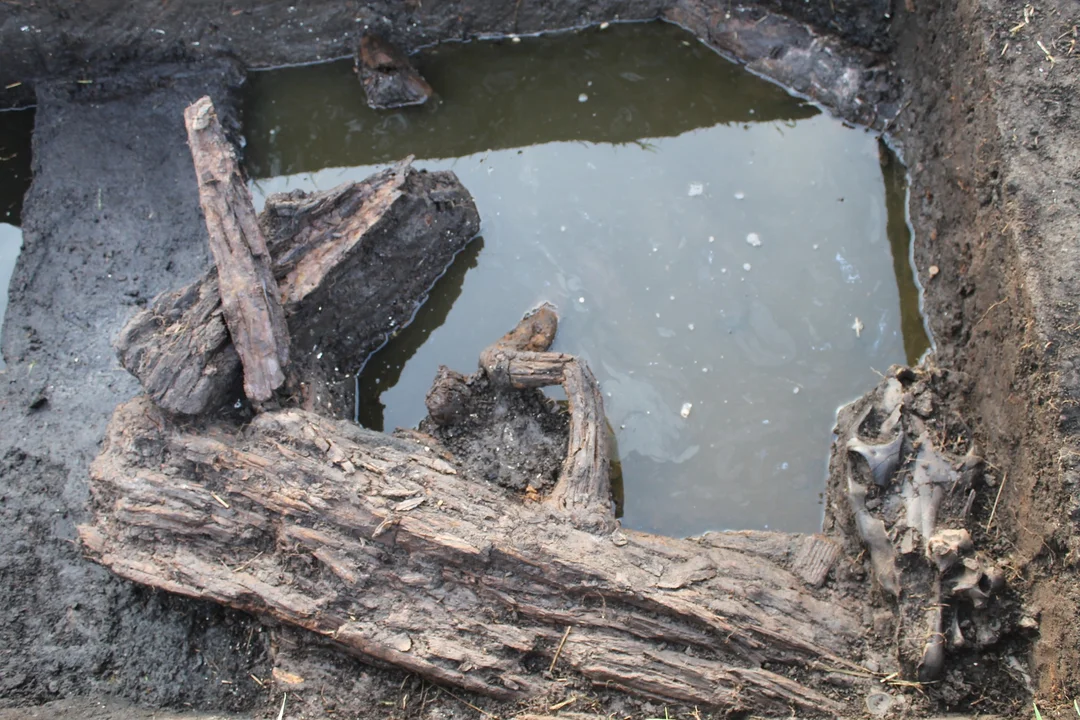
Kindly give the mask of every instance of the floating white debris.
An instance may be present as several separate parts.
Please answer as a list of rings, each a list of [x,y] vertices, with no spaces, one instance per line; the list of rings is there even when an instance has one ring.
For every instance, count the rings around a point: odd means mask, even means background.
[[[860,279],[860,275],[853,265],[844,258],[840,253],[836,253],[835,258],[841,268],[846,283],[854,283]]]
[[[734,198],[738,200],[741,200],[745,198],[745,193],[741,191],[738,191],[734,193]]]
[[[563,225],[559,227],[561,232],[566,232],[566,228],[567,229],[565,225]]]
[[[715,241],[715,237],[713,236],[709,236],[708,241],[710,243],[716,242]]]
[[[699,183],[690,183],[688,187],[688,196],[692,197],[700,195],[704,193],[704,188],[703,184]]]
[[[860,319],[856,317],[851,327],[855,332],[857,337],[861,337],[861,333],[864,328],[864,326]]]
[[[578,301],[579,303],[583,303],[585,302],[585,298],[583,297],[579,297]]]
[[[819,244],[816,243],[812,245],[812,249],[816,251],[817,250],[819,249]]]
[[[684,418],[688,418],[691,412],[693,406],[691,402],[687,402],[682,405],[680,411],[680,415]]]
[[[578,101],[581,103],[587,102],[589,98],[587,94],[583,93],[581,93],[578,97]]]
[[[687,327],[688,327],[688,330],[692,331],[695,329],[695,325],[693,323],[689,323]]]
[[[746,242],[753,247],[759,247],[762,243],[760,237],[757,233],[751,232],[746,236]]]
[[[751,264],[749,263],[744,263],[743,266],[744,271],[750,271],[751,269]]]
[[[511,35],[510,38],[513,44],[514,43],[519,43],[521,42],[521,38],[519,36],[515,35]]]
[[[600,24],[599,29],[601,30],[605,30],[610,26],[609,22],[605,21]]]
[[[800,388],[797,386],[793,388],[793,394],[797,394],[800,392]]]

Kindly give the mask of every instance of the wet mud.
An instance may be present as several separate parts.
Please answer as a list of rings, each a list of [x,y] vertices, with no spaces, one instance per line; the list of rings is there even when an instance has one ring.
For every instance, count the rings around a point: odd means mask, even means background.
[[[0,102],[8,106],[36,102],[32,187],[23,208],[24,248],[13,278],[3,336],[0,456],[0,706],[24,709],[50,700],[117,696],[150,708],[189,708],[277,717],[282,694],[269,691],[268,646],[297,648],[324,675],[307,679],[320,689],[289,695],[290,718],[330,714],[471,717],[470,703],[503,716],[519,711],[479,697],[455,698],[400,672],[362,665],[238,613],[144,590],[83,559],[74,535],[87,503],[86,474],[113,408],[138,390],[114,359],[109,343],[129,316],[157,293],[195,279],[209,264],[181,116],[183,106],[209,92],[221,109],[236,101],[241,68],[348,55],[363,24],[377,26],[408,48],[443,39],[567,27],[664,14],[723,47],[726,4],[705,8],[642,2],[573,5],[483,3],[467,7],[413,3],[299,6],[273,2],[222,13],[219,5],[98,2],[57,10],[48,4],[0,5]],[[1080,542],[1074,530],[1080,484],[1080,382],[1077,313],[1080,273],[1077,167],[1080,126],[1073,111],[1078,81],[1075,7],[1061,0],[1019,5],[991,0],[915,3],[776,2],[863,59],[852,93],[823,92],[843,114],[890,132],[911,170],[910,219],[916,231],[915,253],[943,378],[941,414],[962,418],[970,441],[997,471],[970,509],[970,526],[984,529],[975,541],[1004,567],[1007,589],[995,611],[1007,621],[985,647],[952,657],[945,675],[992,657],[990,667],[931,694],[900,688],[894,694],[912,700],[898,715],[929,716],[944,709],[1026,715],[1032,695],[1049,717],[1068,717],[1080,686],[1080,631],[1074,622],[1080,591],[1073,572]],[[601,688],[570,684],[582,693],[574,711],[661,716],[662,704],[630,700]],[[768,52],[747,60],[766,73],[777,59]],[[815,67],[814,43],[798,57]]]

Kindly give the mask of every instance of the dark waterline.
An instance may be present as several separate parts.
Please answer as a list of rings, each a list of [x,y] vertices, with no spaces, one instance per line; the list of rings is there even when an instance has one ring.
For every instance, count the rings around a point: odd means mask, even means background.
[[[380,115],[366,108],[350,66],[341,63],[252,75],[245,110],[248,167],[257,193],[328,186],[366,176],[376,165],[415,153],[420,167],[455,170],[478,201],[485,242],[466,251],[437,285],[415,321],[367,361],[360,379],[361,421],[377,429],[413,425],[423,416],[423,395],[439,362],[468,372],[479,350],[541,299],[558,303],[563,320],[556,348],[586,356],[605,389],[608,414],[621,452],[627,526],[680,536],[708,529],[765,527],[811,532],[817,528],[834,409],[873,385],[874,369],[917,358],[927,345],[910,268],[903,167],[880,152],[874,137],[843,125],[715,55],[677,27],[652,24],[511,42],[443,46],[418,57],[418,64],[441,95],[439,104]],[[679,417],[684,401],[694,406],[688,418]]]

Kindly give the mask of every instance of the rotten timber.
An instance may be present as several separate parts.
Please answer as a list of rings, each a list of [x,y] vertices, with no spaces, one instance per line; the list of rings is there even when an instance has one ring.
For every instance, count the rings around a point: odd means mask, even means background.
[[[259,227],[250,194],[241,175],[233,148],[226,140],[210,97],[203,97],[185,110],[184,117],[198,182],[199,196],[208,231],[210,249],[215,260],[224,321],[227,326],[243,367],[245,393],[254,402],[266,402],[284,382],[289,358],[289,336],[277,285],[272,273],[270,256],[265,239]]]
[[[406,161],[361,181],[313,194],[298,192],[269,196],[259,222],[273,258],[273,278],[290,327],[294,374],[307,376],[291,383],[310,402],[333,393],[319,389],[329,383],[335,367],[353,371],[387,336],[408,321],[432,284],[479,229],[479,217],[471,197],[452,172],[418,172]],[[220,297],[219,267],[188,287],[161,295],[130,320],[114,343],[121,364],[139,379],[145,391],[164,409],[184,414],[202,414],[222,404],[237,381],[241,364],[226,322]],[[323,313],[322,307],[348,307],[349,313]],[[317,349],[319,335],[328,340]]]
[[[567,396],[570,419],[567,455],[558,481],[547,501],[569,516],[574,524],[584,529],[599,532],[610,532],[615,526],[614,510],[610,497],[610,461],[604,427],[605,419],[599,386],[591,370],[574,356],[547,351],[553,341],[557,326],[557,318],[552,306],[544,305],[522,320],[517,327],[481,353],[479,365],[490,381],[497,387],[523,389],[562,385]]]
[[[562,507],[548,502],[525,504],[504,489],[467,477],[429,445],[384,435],[298,409],[261,413],[242,433],[226,425],[181,425],[143,397],[120,406],[111,422],[103,451],[92,467],[93,519],[79,531],[88,554],[122,576],[143,584],[261,614],[309,630],[359,656],[389,662],[434,681],[507,699],[524,699],[552,688],[552,680],[530,670],[531,657],[557,661],[594,681],[638,693],[709,707],[777,712],[837,713],[843,707],[817,688],[824,668],[850,667],[862,644],[862,617],[838,604],[827,592],[810,588],[787,562],[817,538],[752,533],[679,540],[620,530],[599,535],[576,528]]]

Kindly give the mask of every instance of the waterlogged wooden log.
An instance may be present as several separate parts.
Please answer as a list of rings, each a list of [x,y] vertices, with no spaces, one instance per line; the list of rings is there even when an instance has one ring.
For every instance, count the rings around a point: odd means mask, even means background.
[[[293,365],[306,408],[353,418],[356,373],[368,355],[410,322],[437,279],[443,275],[455,257],[479,232],[479,215],[471,196],[451,171],[427,172],[414,170],[407,159],[354,187],[312,195],[295,193],[269,197],[262,219],[276,256],[279,241],[291,248],[281,253],[278,265],[293,339]]]
[[[407,160],[361,181],[313,194],[299,192],[270,196],[259,221],[273,258],[273,273],[291,330],[293,366],[308,375],[319,375],[312,366],[315,355],[325,367],[355,367],[393,331],[407,322],[433,283],[479,229],[479,217],[470,195],[451,172],[416,172]],[[240,364],[222,315],[216,271],[212,270],[193,285],[156,297],[148,308],[135,315],[114,342],[121,364],[139,379],[145,391],[161,408],[184,414],[201,414],[220,404],[237,381]],[[318,334],[326,338],[322,351],[316,348]]]
[[[198,182],[199,196],[208,232],[210,249],[215,260],[222,315],[243,368],[245,393],[255,403],[268,401],[285,380],[285,371],[289,358],[289,334],[267,245],[259,226],[251,197],[239,169],[235,153],[226,139],[210,98],[203,97],[185,109],[184,118]]]
[[[718,534],[683,541],[621,530],[602,535],[581,531],[547,503],[524,504],[500,487],[466,477],[430,447],[301,410],[263,412],[244,430],[197,420],[183,425],[142,396],[119,407],[110,423],[102,453],[92,466],[92,515],[79,531],[87,554],[121,576],[146,585],[264,615],[307,630],[358,656],[394,664],[439,683],[516,701],[554,690],[558,676],[573,671],[606,686],[699,707],[772,714],[835,715],[847,710],[823,684],[826,674],[860,655],[866,641],[858,610],[827,589],[811,589],[784,565],[798,554],[801,537],[766,533]]]
[[[610,461],[605,433],[605,418],[599,385],[587,365],[569,354],[547,352],[557,332],[557,315],[550,305],[545,304],[528,315],[512,330],[481,352],[480,367],[494,385],[509,388],[523,389],[562,384],[568,400],[570,423],[567,456],[555,487],[547,500],[580,528],[599,532],[610,532],[616,525],[610,492]]]

